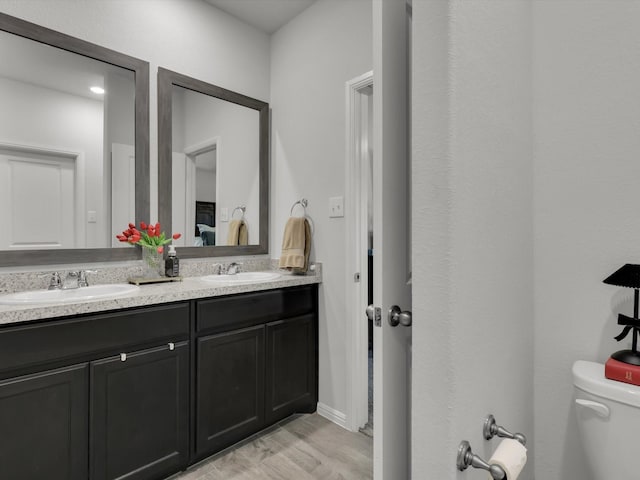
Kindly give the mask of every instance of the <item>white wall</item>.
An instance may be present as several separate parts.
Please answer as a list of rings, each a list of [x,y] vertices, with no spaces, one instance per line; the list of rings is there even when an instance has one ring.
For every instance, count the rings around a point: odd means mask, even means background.
[[[264,34],[200,0],[111,0],[107,1],[97,0],[32,0],[26,1],[0,0],[0,11],[150,62],[150,110],[151,222],[157,217],[157,67],[161,66],[264,101],[269,100],[269,37]]]
[[[271,179],[272,192],[270,238],[272,256],[280,257],[283,229],[293,203],[303,197],[309,200],[307,211],[315,226],[311,257],[323,263],[323,283],[320,289],[320,339],[319,402],[343,414],[346,409],[346,377],[347,347],[345,340],[348,319],[344,318],[345,304],[345,227],[343,218],[329,218],[328,197],[344,195],[345,157],[345,82],[372,69],[372,6],[370,0],[320,0],[272,36],[271,67],[272,146]]]
[[[640,42],[640,1],[571,1],[560,2],[534,2],[534,117],[536,144],[534,179],[535,191],[535,387],[536,475],[547,480],[579,480],[590,479],[584,468],[584,457],[580,447],[572,402],[571,365],[578,359],[604,362],[612,352],[629,347],[631,336],[618,344],[613,338],[620,330],[616,323],[616,313],[633,314],[632,291],[603,284],[602,280],[625,263],[640,263],[638,209],[640,130],[640,58],[637,53]]]
[[[511,0],[434,2],[425,0],[413,0],[413,234],[413,404],[412,466],[413,478],[481,478],[480,472],[457,472],[454,457],[460,440],[469,440],[475,452],[488,459],[499,441],[486,442],[482,436],[483,419],[492,412],[500,423],[533,438],[533,332],[532,152],[531,137],[531,14],[529,1]],[[530,461],[520,479],[533,479],[534,465]]]

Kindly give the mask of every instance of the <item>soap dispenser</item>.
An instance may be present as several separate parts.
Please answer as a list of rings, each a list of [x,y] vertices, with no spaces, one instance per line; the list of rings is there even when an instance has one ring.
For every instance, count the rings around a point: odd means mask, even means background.
[[[168,254],[167,258],[165,262],[165,273],[167,277],[175,277],[179,276],[179,260],[174,245],[170,245]]]

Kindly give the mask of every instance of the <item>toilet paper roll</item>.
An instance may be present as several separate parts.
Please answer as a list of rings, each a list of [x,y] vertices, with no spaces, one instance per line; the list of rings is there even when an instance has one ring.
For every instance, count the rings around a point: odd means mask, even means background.
[[[525,446],[513,439],[503,439],[495,451],[488,463],[491,464],[497,464],[503,468],[507,475],[507,480],[516,480],[526,464],[527,456],[527,450]],[[489,479],[493,479],[490,475]]]

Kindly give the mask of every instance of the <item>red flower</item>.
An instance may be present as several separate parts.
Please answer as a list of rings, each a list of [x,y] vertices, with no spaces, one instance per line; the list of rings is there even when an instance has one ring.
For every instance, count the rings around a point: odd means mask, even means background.
[[[181,237],[181,233],[176,233],[168,238],[165,237],[165,233],[161,231],[161,226],[159,222],[154,225],[141,221],[139,231],[133,223],[129,223],[127,228],[121,234],[117,234],[116,237],[120,242],[126,242],[143,246],[156,249],[159,253],[163,253],[164,249],[163,246],[169,243],[173,240],[177,240]]]

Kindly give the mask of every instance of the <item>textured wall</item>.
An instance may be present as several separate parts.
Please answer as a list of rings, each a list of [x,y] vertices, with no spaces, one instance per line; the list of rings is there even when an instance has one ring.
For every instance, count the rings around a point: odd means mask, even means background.
[[[476,453],[489,458],[498,441],[486,442],[482,437],[482,420],[491,412],[504,425],[533,437],[533,289],[530,2],[522,1],[468,1],[434,2],[419,0],[413,2],[413,193],[413,353],[413,404],[412,469],[414,478],[469,478],[480,473],[456,472],[455,453],[460,440],[469,439]],[[532,459],[520,478],[532,480],[534,467]]]
[[[604,362],[613,351],[628,347],[630,337],[619,344],[612,338],[619,333],[615,317],[618,312],[632,314],[632,291],[605,285],[601,281],[624,263],[640,263],[640,225],[637,220],[640,138],[640,95],[640,58],[637,47],[640,43],[640,1],[570,1],[534,3],[534,114],[536,145],[534,178],[535,192],[535,386],[536,474],[547,480],[579,480],[590,479],[584,468],[584,457],[580,447],[572,399],[571,365],[578,359]]]
[[[372,69],[372,6],[370,0],[320,0],[272,36],[271,98],[273,111],[271,180],[272,192],[270,241],[274,258],[279,257],[283,230],[293,202],[303,197],[309,200],[308,212],[315,226],[311,257],[323,263],[323,283],[320,289],[320,340],[319,401],[342,414],[346,408],[346,365],[347,359],[345,304],[345,231],[344,218],[329,218],[329,196],[344,196],[345,160],[345,82]]]

